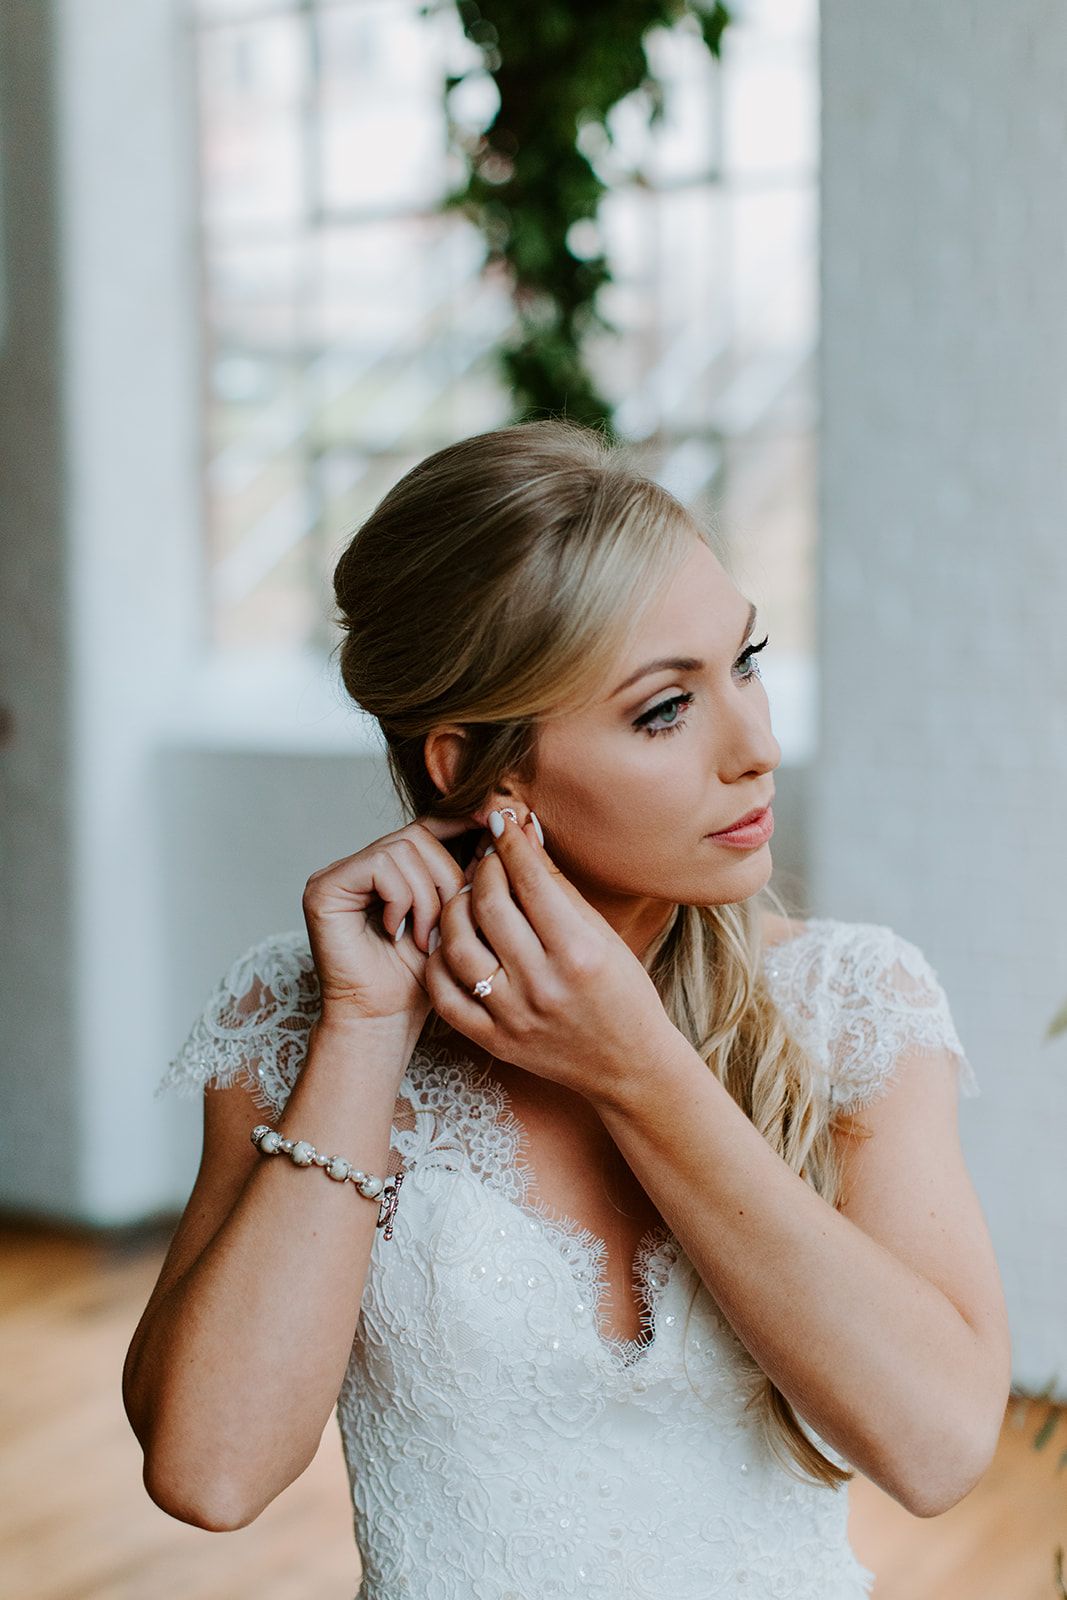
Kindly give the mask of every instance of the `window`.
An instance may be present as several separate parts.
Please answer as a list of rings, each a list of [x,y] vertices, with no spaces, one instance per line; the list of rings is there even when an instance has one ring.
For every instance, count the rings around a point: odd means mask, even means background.
[[[503,283],[482,273],[482,236],[459,215],[437,216],[438,199],[463,176],[458,157],[447,152],[443,78],[481,65],[450,0],[196,0],[192,14],[197,68],[205,350],[205,486],[212,645],[219,650],[332,646],[330,572],[345,538],[407,467],[446,442],[505,422],[511,410],[491,354],[513,319]],[[585,150],[608,185],[599,220],[615,282],[601,290],[603,311],[622,333],[590,340],[586,356],[603,392],[617,403],[618,430],[641,444],[650,471],[724,530],[774,641],[767,669],[811,656],[814,522],[814,352],[816,336],[817,97],[815,0],[736,0],[719,64],[708,54],[693,22],[651,33],[648,54],[665,87],[665,118],[650,130],[641,93],[615,107],[611,143],[590,141]],[[483,127],[496,107],[492,80],[478,72],[453,91],[452,113]]]

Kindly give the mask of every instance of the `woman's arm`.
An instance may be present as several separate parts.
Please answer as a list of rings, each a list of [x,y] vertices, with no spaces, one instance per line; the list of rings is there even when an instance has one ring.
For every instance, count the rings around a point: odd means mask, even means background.
[[[123,1374],[123,1396],[130,1422],[144,1451],[144,1483],[153,1501],[178,1519],[218,1531],[244,1526],[301,1474],[314,1456],[344,1380],[380,1209],[348,1183],[332,1182],[322,1170],[298,1169],[284,1156],[263,1157],[250,1143],[251,1128],[265,1117],[240,1114],[246,1091],[231,1110],[205,1111],[205,1148],[200,1174],[157,1285],[131,1342]],[[398,1084],[414,1042],[393,1023],[365,1022],[310,1032],[306,1061],[275,1126],[284,1134],[346,1157],[371,1174],[386,1174]],[[234,1171],[247,1174],[221,1225],[213,1215]]]
[[[681,1034],[674,1030],[659,1058],[631,1071],[609,1098],[593,1099],[602,1120],[742,1343],[802,1417],[851,1463],[917,1516],[939,1515],[967,1494],[988,1466],[999,1435],[1010,1384],[1010,1347],[1000,1282],[982,1215],[960,1154],[956,1126],[955,1062],[949,1054],[902,1058],[895,1082],[881,1102],[862,1113],[874,1136],[856,1165],[846,1206],[837,1211],[784,1163]]]

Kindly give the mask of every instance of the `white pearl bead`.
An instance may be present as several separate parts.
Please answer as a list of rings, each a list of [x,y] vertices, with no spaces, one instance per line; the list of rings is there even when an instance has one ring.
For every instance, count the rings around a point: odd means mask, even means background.
[[[262,1136],[259,1144],[260,1150],[270,1153],[277,1151],[281,1141],[281,1136],[278,1131],[272,1129]]]
[[[340,1156],[336,1156],[330,1161],[327,1171],[331,1178],[342,1181],[349,1175],[350,1166],[347,1160]]]
[[[295,1165],[306,1166],[312,1164],[314,1147],[309,1141],[299,1140],[292,1146],[291,1157]]]
[[[360,1191],[365,1197],[374,1198],[381,1194],[384,1188],[384,1184],[381,1178],[371,1176],[358,1185]]]

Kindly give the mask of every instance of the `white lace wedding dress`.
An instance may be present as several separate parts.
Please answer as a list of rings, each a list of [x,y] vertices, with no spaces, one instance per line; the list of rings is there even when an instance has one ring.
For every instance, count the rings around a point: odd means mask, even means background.
[[[419,1047],[406,1069],[397,1103],[391,1160],[405,1169],[391,1241],[376,1233],[354,1342],[337,1406],[364,1569],[360,1600],[799,1600],[860,1600],[874,1580],[848,1546],[848,1491],[798,1482],[772,1457],[744,1403],[754,1388],[751,1361],[668,1228],[653,1228],[640,1242],[633,1275],[643,1303],[641,1336],[627,1341],[606,1334],[597,1312],[606,1288],[604,1242],[531,1198],[520,1127],[498,1082],[458,1054]],[[961,1093],[980,1093],[936,975],[918,948],[885,926],[813,918],[797,935],[765,952],[766,978],[791,1030],[819,1062],[832,1102],[861,1108],[884,1092],[900,1051],[949,1049],[958,1058]],[[302,929],[266,938],[235,960],[156,1089],[197,1095],[206,1082],[248,1081],[265,1111],[280,1111],[299,1072],[319,986]],[[806,1433],[839,1467],[850,1464],[804,1423]]]

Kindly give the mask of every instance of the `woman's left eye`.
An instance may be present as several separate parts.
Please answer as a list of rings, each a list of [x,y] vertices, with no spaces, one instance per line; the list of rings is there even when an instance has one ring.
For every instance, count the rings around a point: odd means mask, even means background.
[[[677,715],[695,700],[694,692],[686,692],[663,701],[643,714],[632,725],[651,737],[680,730],[686,725],[686,719]],[[742,673],[742,682],[748,682],[760,677],[758,664],[754,658],[769,643],[769,635],[760,644],[748,646],[742,653],[735,665],[741,666],[750,662],[749,670]],[[670,721],[654,726],[654,721],[667,713],[673,713]]]
[[[639,728],[650,736],[672,732],[685,726],[685,719],[678,717],[677,712],[691,704],[695,697],[691,691],[663,701],[635,721],[634,727]],[[658,726],[654,726],[653,719],[657,719],[669,712],[674,713],[673,719]]]

